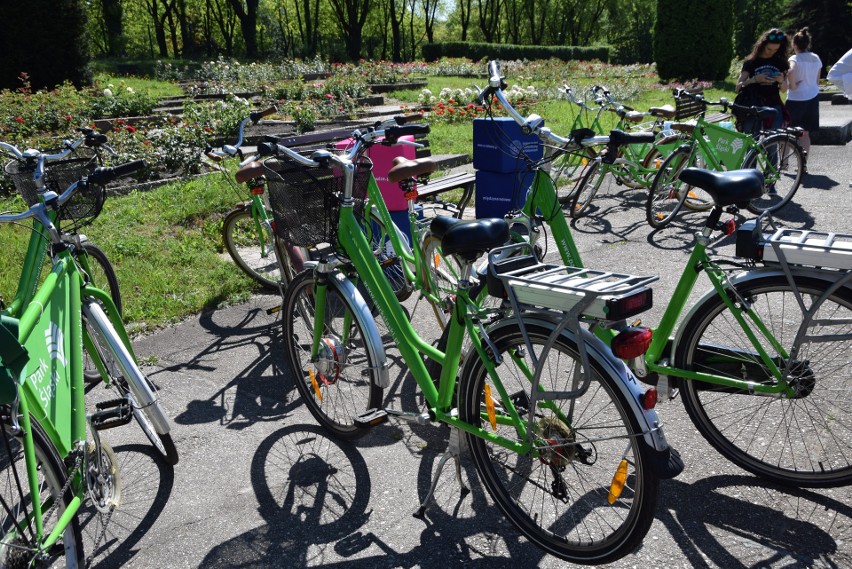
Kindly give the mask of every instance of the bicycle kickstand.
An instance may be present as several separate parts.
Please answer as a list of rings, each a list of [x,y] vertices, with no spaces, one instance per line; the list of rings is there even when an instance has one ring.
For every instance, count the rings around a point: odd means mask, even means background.
[[[466,446],[458,428],[450,427],[450,435],[448,447],[439,462],[436,470],[433,476],[430,488],[426,497],[418,509],[413,515],[415,518],[423,518],[427,508],[434,495],[435,490],[442,471],[448,460],[453,459],[455,463],[456,478],[461,488],[460,501],[471,491],[465,484],[461,475],[461,452]]]

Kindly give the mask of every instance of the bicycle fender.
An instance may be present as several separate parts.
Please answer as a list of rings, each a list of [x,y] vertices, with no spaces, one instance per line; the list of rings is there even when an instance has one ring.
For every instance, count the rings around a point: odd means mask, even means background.
[[[604,371],[618,381],[614,382],[624,397],[643,434],[643,438],[650,448],[668,457],[669,446],[664,434],[661,420],[654,409],[648,410],[643,409],[639,402],[641,397],[645,390],[643,386],[624,362],[616,357],[611,351],[607,345],[586,328],[581,328],[581,340],[586,343],[589,358],[599,364]],[[524,317],[524,322],[543,327],[552,331],[558,325],[552,319],[538,315],[528,315]],[[507,326],[516,326],[515,319],[505,319],[489,328],[489,332]],[[575,332],[565,329],[561,333],[573,343],[577,343]]]
[[[365,347],[370,353],[372,361],[376,362],[376,383],[383,389],[389,387],[390,381],[384,345],[376,326],[374,317],[371,313],[365,300],[352,281],[339,271],[329,274],[329,283],[338,290],[341,296],[350,300],[354,311],[354,316],[365,336]]]

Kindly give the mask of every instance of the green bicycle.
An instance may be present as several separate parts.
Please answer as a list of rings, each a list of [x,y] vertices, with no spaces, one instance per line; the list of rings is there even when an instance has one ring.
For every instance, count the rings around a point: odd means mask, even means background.
[[[63,240],[48,211],[68,204],[77,190],[92,185],[101,186],[146,166],[143,160],[111,168],[98,168],[85,180],[71,185],[60,197],[50,190],[44,194],[44,201],[34,204],[24,213],[0,215],[0,223],[17,223],[33,219],[39,223],[51,242],[54,266],[19,318],[0,315],[0,436],[3,440],[0,453],[5,453],[0,472],[0,529],[0,565],[7,567],[63,564],[67,567],[83,567],[85,562],[78,512],[89,505],[105,529],[113,512],[122,504],[121,479],[114,453],[99,437],[98,431],[132,419],[130,408],[120,415],[110,404],[86,417],[83,375],[83,354],[84,344],[100,369],[120,370],[133,394],[131,401],[148,416],[164,442],[170,442],[168,423],[147,380],[135,364],[124,329],[108,294],[88,284],[67,242]],[[93,545],[96,551],[106,531],[101,530]]]

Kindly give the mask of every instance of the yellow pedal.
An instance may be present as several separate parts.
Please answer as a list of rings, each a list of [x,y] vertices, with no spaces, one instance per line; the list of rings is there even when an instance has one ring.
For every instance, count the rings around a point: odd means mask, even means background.
[[[309,374],[314,391],[319,401],[323,402],[323,397],[320,390],[319,386],[314,373],[312,370],[309,370]]]
[[[485,401],[488,418],[493,430],[495,431],[497,430],[496,417],[495,406],[494,401],[491,395],[491,388],[487,383],[484,388]]]
[[[626,483],[628,463],[626,459],[622,459],[615,472],[609,491],[608,498],[608,502],[611,506],[618,499]]]

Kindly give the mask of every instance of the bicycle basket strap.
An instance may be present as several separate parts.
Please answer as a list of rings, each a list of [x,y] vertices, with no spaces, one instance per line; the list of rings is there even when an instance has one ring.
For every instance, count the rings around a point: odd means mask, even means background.
[[[3,316],[0,320],[0,404],[8,404],[15,400],[17,391],[16,382],[28,360],[28,353],[25,347],[18,342],[17,335],[17,321]]]

